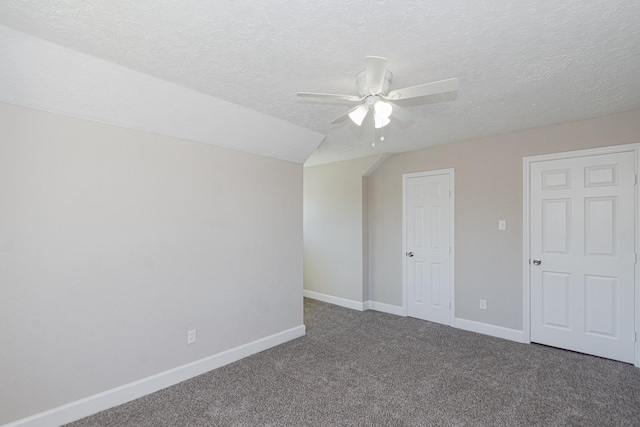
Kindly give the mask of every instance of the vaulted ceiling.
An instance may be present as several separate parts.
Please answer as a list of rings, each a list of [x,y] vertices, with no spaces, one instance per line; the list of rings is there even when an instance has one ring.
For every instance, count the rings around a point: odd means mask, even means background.
[[[640,108],[640,3],[636,0],[572,0],[546,1],[499,0],[467,2],[434,0],[309,0],[266,2],[239,0],[204,1],[134,0],[87,1],[7,0],[0,2],[0,24],[74,50],[294,124],[327,136],[306,164],[317,164],[382,153],[407,151],[440,144]],[[355,75],[364,68],[365,55],[386,56],[393,75],[392,90],[456,76],[460,81],[459,92],[398,103],[418,116],[414,123],[393,123],[375,133],[370,121],[358,127],[348,120],[334,125],[328,123],[351,107],[341,102],[296,98],[297,91],[356,94]]]

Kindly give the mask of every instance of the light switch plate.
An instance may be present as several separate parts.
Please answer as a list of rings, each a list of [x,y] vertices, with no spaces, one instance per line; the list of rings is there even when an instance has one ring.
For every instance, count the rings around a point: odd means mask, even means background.
[[[498,227],[499,230],[501,231],[505,231],[506,229],[506,220],[499,220]]]

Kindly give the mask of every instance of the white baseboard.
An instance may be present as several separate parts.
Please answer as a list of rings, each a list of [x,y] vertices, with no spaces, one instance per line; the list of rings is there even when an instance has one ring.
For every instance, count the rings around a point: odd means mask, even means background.
[[[382,312],[386,313],[405,317],[407,316],[406,311],[404,307],[373,301],[370,300],[365,303],[366,305],[366,309]]]
[[[303,293],[304,297],[305,297],[332,304],[347,308],[356,310],[361,311],[365,311],[365,303],[333,296],[308,290],[304,290]]]
[[[373,301],[360,302],[330,295],[307,290],[303,290],[304,297],[313,299],[324,302],[343,307],[360,311],[372,310],[406,317],[406,311],[404,307]]]
[[[98,394],[93,395],[71,403],[6,424],[1,427],[49,427],[68,423],[141,397],[223,366],[278,345],[305,335],[306,330],[304,324],[296,327],[271,335],[223,352],[172,369]]]
[[[454,318],[454,327],[457,328],[469,331],[518,342],[525,343],[525,336],[523,331],[503,327],[484,323],[475,321],[458,318]]]
[[[312,291],[304,290],[303,295],[309,298],[336,305],[343,307],[360,311],[373,310],[396,315],[406,317],[407,313],[404,307],[369,300],[363,303]],[[526,343],[524,331],[522,331],[460,318],[455,318],[452,326],[460,329],[483,334],[522,343]]]

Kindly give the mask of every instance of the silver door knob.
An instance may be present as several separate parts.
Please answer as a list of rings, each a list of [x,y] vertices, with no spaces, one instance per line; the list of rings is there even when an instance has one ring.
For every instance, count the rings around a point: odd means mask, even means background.
[[[543,262],[539,259],[534,259],[533,262],[534,265],[539,265]]]
[[[414,256],[413,252],[407,252],[406,255],[408,257],[412,257]]]

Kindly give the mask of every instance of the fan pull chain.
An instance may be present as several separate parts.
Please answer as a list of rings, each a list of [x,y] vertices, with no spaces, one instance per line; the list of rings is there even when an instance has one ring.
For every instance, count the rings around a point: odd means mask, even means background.
[[[375,143],[376,135],[375,136],[376,131],[375,124],[375,119],[373,122],[372,132],[373,130],[372,137],[372,147],[375,147]],[[384,136],[384,127],[379,128],[381,129],[380,134],[381,132],[380,140],[381,142],[384,141],[385,137]]]
[[[375,131],[375,117],[373,121],[372,119],[372,147],[375,147],[375,136],[376,138]]]

